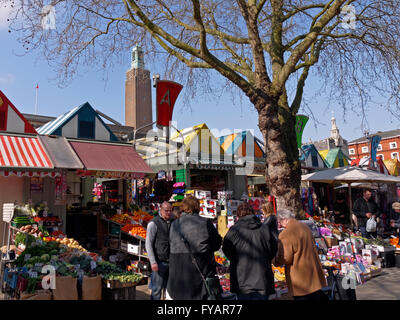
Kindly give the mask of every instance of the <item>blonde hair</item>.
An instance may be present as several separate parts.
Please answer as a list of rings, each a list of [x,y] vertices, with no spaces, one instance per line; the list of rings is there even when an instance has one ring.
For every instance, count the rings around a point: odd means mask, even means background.
[[[266,203],[262,204],[261,208],[263,213],[266,217],[273,215],[275,215],[273,203],[268,201]]]

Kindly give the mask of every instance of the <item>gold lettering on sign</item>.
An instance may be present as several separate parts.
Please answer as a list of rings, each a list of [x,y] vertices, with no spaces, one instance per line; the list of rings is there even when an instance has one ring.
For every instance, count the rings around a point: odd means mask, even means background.
[[[170,95],[169,88],[164,95],[160,103],[161,104],[166,103],[170,106],[171,106],[170,101]]]

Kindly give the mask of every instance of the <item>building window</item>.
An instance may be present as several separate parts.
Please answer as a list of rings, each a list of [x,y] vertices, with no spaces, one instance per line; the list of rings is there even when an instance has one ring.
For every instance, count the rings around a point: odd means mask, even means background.
[[[398,152],[393,152],[395,153],[391,153],[391,157],[392,159],[396,159],[399,160]]]
[[[5,131],[6,129],[6,112],[4,111],[0,111],[0,130],[1,130]]]
[[[355,149],[349,149],[349,153],[350,155],[354,155],[355,153]]]
[[[362,153],[368,153],[368,146],[364,146],[366,147],[362,147]]]
[[[312,166],[315,167],[319,167],[318,162],[318,157],[316,155],[312,155],[311,160],[312,158]]]
[[[381,151],[382,150],[382,146],[383,145],[379,144],[377,150],[377,151]]]
[[[94,122],[90,121],[86,121],[80,120],[82,121],[79,121],[78,133],[78,137],[81,138],[94,139],[95,137],[95,129]]]
[[[377,154],[377,160],[380,156],[382,159],[383,161],[384,159],[384,155],[382,154]]]
[[[397,147],[397,143],[396,142],[392,142],[389,144],[391,150],[392,149],[396,149]]]

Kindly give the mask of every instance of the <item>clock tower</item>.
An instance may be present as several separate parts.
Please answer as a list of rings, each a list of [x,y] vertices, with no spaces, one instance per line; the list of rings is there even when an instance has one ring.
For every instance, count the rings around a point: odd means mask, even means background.
[[[137,45],[132,49],[131,64],[130,69],[126,72],[125,89],[125,125],[134,127],[135,129],[144,126],[153,122],[152,111],[151,86],[150,71],[145,69],[143,53],[142,48]],[[151,126],[140,131],[141,134],[151,129]]]

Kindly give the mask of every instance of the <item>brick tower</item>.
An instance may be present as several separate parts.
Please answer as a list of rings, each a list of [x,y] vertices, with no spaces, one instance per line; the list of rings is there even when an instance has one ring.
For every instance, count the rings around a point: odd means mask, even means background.
[[[144,65],[143,52],[140,46],[136,45],[132,50],[132,55],[131,68],[126,72],[125,91],[125,125],[134,127],[136,129],[153,122],[152,111],[151,86],[150,71],[144,69]],[[151,126],[150,126],[141,130],[140,133],[144,133],[151,129]]]

